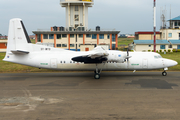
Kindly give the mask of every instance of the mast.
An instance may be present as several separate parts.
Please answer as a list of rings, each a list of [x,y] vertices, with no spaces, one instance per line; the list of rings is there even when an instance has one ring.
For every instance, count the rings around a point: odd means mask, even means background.
[[[156,0],[154,0],[154,52],[156,52]]]

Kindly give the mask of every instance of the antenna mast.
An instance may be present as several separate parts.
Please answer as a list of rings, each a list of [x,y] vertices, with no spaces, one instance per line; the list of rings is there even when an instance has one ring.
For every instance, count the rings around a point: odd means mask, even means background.
[[[154,0],[154,52],[156,52],[156,0]]]

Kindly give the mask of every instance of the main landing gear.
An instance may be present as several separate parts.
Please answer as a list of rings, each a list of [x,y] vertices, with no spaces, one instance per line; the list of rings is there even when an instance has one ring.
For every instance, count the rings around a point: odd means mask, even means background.
[[[103,69],[99,70],[96,63],[96,70],[94,71],[95,75],[94,73],[94,79],[100,79],[100,75],[102,70]]]

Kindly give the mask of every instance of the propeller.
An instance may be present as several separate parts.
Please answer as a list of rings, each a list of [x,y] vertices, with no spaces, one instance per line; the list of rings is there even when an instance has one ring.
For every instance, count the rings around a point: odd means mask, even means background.
[[[129,67],[129,48],[127,48],[127,67]]]

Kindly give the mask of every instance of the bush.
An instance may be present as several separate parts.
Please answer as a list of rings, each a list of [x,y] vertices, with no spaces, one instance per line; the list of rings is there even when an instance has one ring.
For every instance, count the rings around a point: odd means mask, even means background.
[[[151,51],[154,52],[154,50]]]
[[[166,50],[163,51],[166,52]]]
[[[159,51],[162,52],[162,50]]]
[[[151,50],[148,50],[148,52],[151,52]]]
[[[180,49],[177,49],[177,52],[180,52]]]
[[[159,52],[157,49],[156,52]]]
[[[173,49],[173,52],[176,52],[176,49]]]
[[[169,50],[168,48],[168,52],[171,52],[170,48]]]

